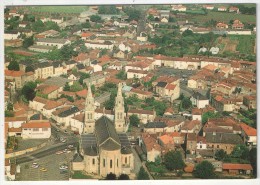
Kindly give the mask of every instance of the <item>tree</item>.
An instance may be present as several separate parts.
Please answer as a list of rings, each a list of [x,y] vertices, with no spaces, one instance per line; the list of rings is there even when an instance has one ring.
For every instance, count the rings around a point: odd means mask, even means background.
[[[109,110],[113,110],[115,105],[115,98],[117,94],[116,88],[115,90],[114,88],[111,92],[110,97],[110,99],[104,103],[105,108]]]
[[[192,36],[193,34],[194,33],[190,30],[189,29],[185,30],[182,34],[183,37]]]
[[[140,180],[149,180],[150,179],[148,174],[143,167],[141,167],[137,175],[137,179]]]
[[[78,54],[71,45],[64,45],[60,50],[60,54],[63,60],[67,60],[71,59],[72,56],[77,56]]]
[[[167,169],[171,171],[174,170],[179,170],[184,168],[185,166],[185,164],[182,158],[182,156],[180,152],[181,151],[170,151],[166,153],[164,157],[164,163]]]
[[[249,153],[250,158],[250,162],[253,168],[253,173],[256,178],[257,172],[257,149],[256,148],[252,148]]]
[[[118,178],[118,180],[130,180],[129,176],[126,174],[121,174]]]
[[[237,145],[236,145],[231,153],[231,156],[235,158],[241,158],[239,159],[249,160],[249,149],[245,146],[247,145],[241,144]]]
[[[214,167],[211,162],[204,160],[206,161],[203,161],[195,166],[195,170],[193,171],[193,175],[198,178],[205,179],[211,179],[216,177],[216,175],[214,171]]]
[[[5,110],[5,117],[14,117],[14,112],[12,111]]]
[[[59,28],[58,24],[52,21],[47,21],[45,24],[45,30],[53,30],[60,31],[60,26]]]
[[[35,16],[30,14],[24,14],[23,22],[24,21],[35,22]]]
[[[13,111],[13,104],[9,102],[7,105],[7,110],[9,111]]]
[[[127,79],[127,75],[124,70],[121,70],[120,72],[116,74],[116,78],[118,79],[125,80]]]
[[[21,91],[22,95],[24,96],[27,101],[32,100],[33,100],[36,94],[35,89],[37,86],[36,82],[35,82],[29,81],[31,82],[27,82],[23,87]]]
[[[219,161],[222,161],[227,155],[227,154],[222,148],[221,150],[217,150],[215,154],[215,159]]]
[[[10,70],[19,71],[20,69],[18,62],[16,60],[12,60],[8,66],[8,70]]]
[[[205,124],[208,120],[210,118],[216,118],[220,117],[220,114],[218,113],[216,113],[208,111],[209,112],[204,113],[202,116],[202,123]]]
[[[25,71],[26,72],[34,72],[35,71],[33,67],[31,66],[26,66]]]
[[[106,180],[116,180],[116,175],[112,173],[111,173],[107,174],[107,175],[105,179]]]
[[[94,95],[95,93],[95,89],[96,91],[95,86],[96,85],[91,85],[91,90]]]
[[[191,108],[192,104],[191,100],[187,97],[184,97],[181,101],[180,105],[182,109],[186,109],[184,110]]]
[[[26,38],[23,40],[23,46],[24,48],[28,48],[29,46],[33,45],[34,41],[33,36]]]
[[[88,22],[84,23],[81,24],[82,28],[91,28],[91,24]]]
[[[66,82],[64,88],[63,86],[63,91],[70,91],[70,87],[68,83],[69,82]]]
[[[137,9],[130,7],[128,8],[127,8],[124,10],[127,15],[129,16],[128,21],[133,21],[131,20],[139,21],[141,17],[141,11]]]
[[[90,78],[90,74],[89,73],[85,73],[81,72],[80,75],[80,77],[79,82],[82,86],[83,84],[84,79],[89,78]]]
[[[97,15],[91,15],[90,17],[90,21],[98,23],[102,22],[101,17]]]
[[[39,19],[33,23],[31,27],[33,31],[39,32],[44,31],[45,27],[44,23]]]
[[[83,88],[78,81],[76,81],[73,83],[74,84],[70,86],[70,91],[75,92],[83,90]]]
[[[130,125],[137,127],[138,127],[139,123],[140,125],[140,120],[136,114],[134,114],[129,117],[130,123]]]
[[[149,15],[147,18],[148,20],[152,21],[156,20],[155,19],[153,15]]]

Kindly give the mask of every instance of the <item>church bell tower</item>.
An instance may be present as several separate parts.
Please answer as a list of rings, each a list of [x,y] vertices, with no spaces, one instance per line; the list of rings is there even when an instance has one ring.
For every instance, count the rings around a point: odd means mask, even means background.
[[[117,96],[115,102],[115,112],[114,110],[115,114],[115,127],[117,132],[125,132],[125,116],[124,103],[124,99],[122,95],[122,84],[120,83],[119,82]]]
[[[92,95],[90,83],[88,83],[88,91],[86,100],[85,105],[85,118],[84,133],[92,133],[94,132],[95,122],[95,110],[94,99]]]

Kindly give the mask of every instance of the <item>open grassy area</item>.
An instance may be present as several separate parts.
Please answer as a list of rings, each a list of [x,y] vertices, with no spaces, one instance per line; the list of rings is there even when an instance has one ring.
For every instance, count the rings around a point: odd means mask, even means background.
[[[72,176],[73,179],[92,179],[92,177],[88,175],[83,174],[81,171],[75,171],[73,175]]]
[[[241,36],[235,35],[231,35],[228,37],[232,40],[238,40],[239,43],[238,44],[236,48],[236,50],[240,52],[242,54],[254,54],[254,48],[255,40],[255,36],[253,35],[239,35]]]
[[[252,23],[256,24],[256,16],[254,15],[237,14],[233,13],[223,12],[217,12],[209,11],[207,15],[193,15],[191,18],[192,21],[202,22],[206,22],[212,19],[217,21],[226,22],[224,23],[229,23],[230,20],[233,20],[238,19],[243,22]]]
[[[87,11],[89,8],[89,6],[33,6],[28,9],[32,12],[40,12],[57,13],[80,13],[84,11]]]

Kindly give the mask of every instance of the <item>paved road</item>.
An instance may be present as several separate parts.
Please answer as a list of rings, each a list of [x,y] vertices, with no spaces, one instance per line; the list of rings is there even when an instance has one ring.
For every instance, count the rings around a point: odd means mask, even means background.
[[[16,159],[17,164],[19,164],[35,160],[36,159],[38,159],[49,155],[54,154],[58,151],[62,150],[66,148],[67,148],[67,146],[71,144],[75,145],[79,142],[74,141],[72,142],[62,143],[61,145],[61,143],[56,145],[51,148],[46,149],[48,150],[39,151],[32,153],[31,154],[26,156],[18,157]]]

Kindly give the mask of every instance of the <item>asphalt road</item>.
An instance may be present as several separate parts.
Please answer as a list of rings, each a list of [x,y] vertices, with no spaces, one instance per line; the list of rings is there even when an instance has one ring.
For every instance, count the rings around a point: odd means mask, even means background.
[[[48,155],[55,154],[56,152],[64,149],[67,148],[68,145],[73,144],[71,145],[75,145],[79,142],[73,141],[75,142],[70,142],[59,144],[53,147],[46,150],[41,151],[33,153],[29,155],[21,157],[16,158],[17,165],[18,164],[19,164],[35,160],[36,159],[37,159],[48,156]]]

